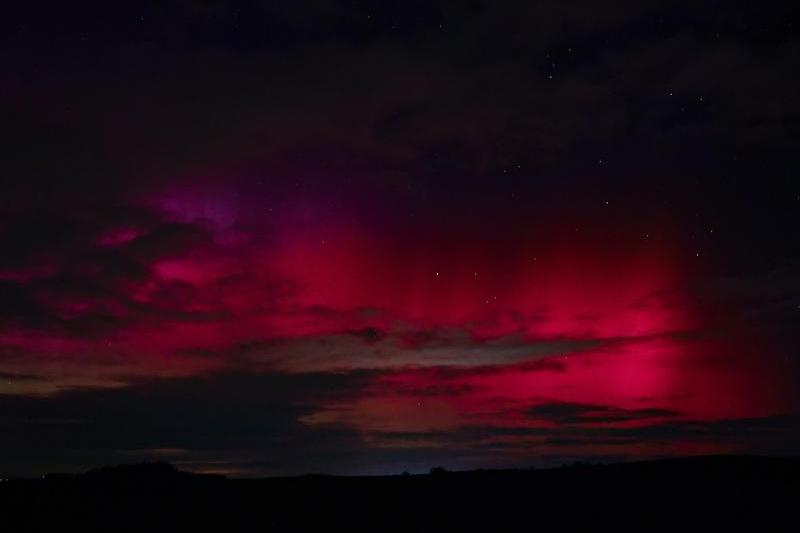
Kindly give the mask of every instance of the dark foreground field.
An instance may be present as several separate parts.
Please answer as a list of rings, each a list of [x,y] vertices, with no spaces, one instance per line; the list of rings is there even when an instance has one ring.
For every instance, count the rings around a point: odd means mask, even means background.
[[[373,477],[366,478],[313,476],[251,480],[238,480],[180,473],[163,464],[109,469],[74,477],[54,476],[41,480],[14,480],[0,483],[1,530],[8,531],[46,530],[51,531],[275,531],[516,531],[574,531],[573,527],[645,531],[656,529],[718,531],[728,527],[745,526],[756,531],[796,531],[800,496],[800,460],[751,457],[707,457],[597,466],[576,466],[556,469],[453,472],[436,472],[430,475]]]

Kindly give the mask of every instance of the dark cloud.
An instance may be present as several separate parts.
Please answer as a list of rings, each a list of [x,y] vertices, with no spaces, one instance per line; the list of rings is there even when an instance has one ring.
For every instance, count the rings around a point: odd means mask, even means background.
[[[386,434],[384,444],[389,445],[394,441],[401,442],[409,441],[434,442],[441,446],[469,443],[478,443],[496,450],[516,450],[530,453],[530,458],[539,456],[564,459],[572,455],[590,457],[606,445],[622,447],[618,452],[620,459],[631,455],[622,448],[633,445],[652,449],[651,455],[671,455],[673,446],[687,445],[722,444],[733,450],[741,452],[790,455],[800,439],[800,419],[795,415],[780,415],[751,418],[727,419],[710,421],[690,420],[669,415],[670,420],[628,426],[612,425],[589,425],[579,424],[561,427],[497,426],[467,426],[455,431],[441,432],[397,433]],[[574,409],[566,406],[565,411]]]
[[[309,429],[297,420],[331,397],[346,397],[355,393],[364,382],[364,375],[308,375],[300,376],[248,375],[240,374],[199,378],[150,381],[118,390],[77,390],[46,398],[0,395],[0,420],[4,435],[3,472],[26,472],[34,465],[79,469],[111,460],[122,460],[123,454],[112,459],[117,451],[138,450],[147,456],[147,450],[178,449],[219,457],[255,454],[254,460],[270,461],[287,471],[302,472],[304,463],[310,458],[326,453],[336,454],[360,446],[358,435],[344,428]],[[327,467],[335,467],[334,460]]]
[[[622,409],[604,405],[594,405],[559,402],[539,403],[527,410],[527,414],[536,419],[545,420],[558,425],[598,424],[626,422],[679,417],[681,413],[668,409],[653,408],[631,409]]]
[[[31,380],[36,381],[45,379],[39,376],[32,374],[20,373],[0,372],[0,380],[12,381],[13,380],[22,380],[29,381]]]
[[[273,371],[302,372],[333,371],[347,369],[393,369],[405,367],[430,368],[432,377],[437,378],[482,374],[486,375],[503,369],[505,365],[516,364],[520,371],[528,372],[564,370],[563,361],[554,360],[551,356],[567,353],[578,353],[596,346],[599,342],[592,340],[528,341],[517,335],[510,335],[483,341],[472,338],[467,330],[454,328],[420,331],[391,330],[385,331],[372,327],[362,329],[311,335],[289,336],[247,341],[224,350],[225,357],[247,364],[258,364]],[[319,310],[314,310],[313,316],[317,316]],[[409,337],[415,340],[409,345]]]
[[[181,256],[199,248],[212,246],[213,241],[207,229],[197,224],[175,223],[164,223],[154,228],[124,245],[124,251],[145,262],[151,261],[155,258]]]
[[[7,316],[6,327],[42,329],[84,337],[94,337],[114,332],[124,324],[131,325],[150,315],[178,319],[185,318],[184,308],[192,298],[180,283],[161,282],[153,302],[145,303],[136,300],[131,293],[152,280],[155,261],[213,249],[215,245],[207,229],[201,225],[171,222],[153,223],[157,215],[152,214],[147,217],[139,216],[139,221],[149,225],[140,226],[129,241],[108,245],[99,240],[104,233],[118,229],[118,218],[85,220],[74,223],[45,217],[31,219],[30,223],[8,227],[3,240],[3,257],[9,260],[5,265],[7,279],[0,280],[0,315]],[[77,312],[70,306],[79,301],[86,309]]]
[[[549,403],[539,409],[535,416],[545,416],[561,424],[554,428],[502,427],[468,427],[450,432],[392,433],[368,439],[354,430],[339,426],[308,426],[299,419],[330,400],[357,397],[369,375],[357,374],[321,374],[288,376],[232,374],[201,378],[148,381],[122,389],[74,391],[51,397],[0,396],[0,422],[5,436],[2,470],[7,474],[43,472],[47,469],[80,470],[108,462],[166,459],[201,470],[218,470],[241,475],[316,472],[393,472],[409,468],[424,471],[436,464],[465,467],[481,464],[558,464],[578,456],[598,459],[605,452],[593,453],[605,446],[650,445],[661,444],[665,454],[672,444],[684,442],[719,442],[778,453],[788,452],[800,437],[800,425],[795,415],[705,422],[686,420],[654,421],[677,416],[668,410],[650,409],[627,411],[595,406]],[[609,422],[654,420],[651,425],[630,427],[584,425],[585,420],[597,412]],[[491,459],[491,453],[518,450],[504,460]]]
[[[51,323],[54,318],[45,307],[39,304],[32,296],[23,284],[15,281],[0,281],[0,315],[6,320],[8,325],[23,323],[26,324],[38,324],[43,325]]]

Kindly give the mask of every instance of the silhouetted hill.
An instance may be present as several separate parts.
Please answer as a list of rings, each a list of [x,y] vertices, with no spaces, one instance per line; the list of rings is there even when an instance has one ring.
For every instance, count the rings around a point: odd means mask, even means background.
[[[209,474],[199,474],[179,470],[169,463],[163,462],[154,462],[152,463],[145,463],[104,467],[91,470],[83,474],[79,474],[76,478],[100,482],[145,482],[186,481],[197,481],[203,479],[223,479],[224,476]]]
[[[119,479],[142,478],[166,478],[187,473],[181,472],[172,465],[165,462],[147,463],[122,465],[93,469],[81,475],[87,478],[100,479]]]
[[[479,531],[518,530],[585,527],[611,527],[638,531],[663,528],[684,529],[688,526],[713,528],[750,526],[762,531],[783,529],[780,525],[796,521],[796,499],[800,491],[800,459],[718,456],[604,465],[577,464],[555,469],[487,470],[452,472],[433,468],[431,474],[366,477],[309,476],[247,480],[188,474],[164,463],[103,468],[70,478],[4,482],[0,488],[0,498],[4,520],[24,521],[15,531],[79,526],[83,530],[147,531],[210,530],[312,531],[332,528],[350,531]]]
[[[65,482],[70,481],[100,483],[143,483],[152,484],[182,482],[195,482],[211,480],[223,480],[225,476],[214,474],[204,474],[182,471],[167,462],[149,462],[151,463],[128,464],[96,468],[83,473],[76,474],[56,472],[45,474],[44,479],[51,482]]]

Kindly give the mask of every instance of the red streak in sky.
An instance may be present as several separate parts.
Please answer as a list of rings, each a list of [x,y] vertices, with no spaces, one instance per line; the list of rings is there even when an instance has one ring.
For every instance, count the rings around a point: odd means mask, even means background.
[[[606,228],[552,225],[549,230],[516,228],[511,239],[497,221],[491,224],[499,238],[490,240],[477,221],[451,233],[426,233],[422,227],[409,226],[405,234],[327,219],[288,217],[273,224],[266,239],[236,228],[232,209],[210,203],[197,212],[219,214],[224,223],[208,219],[218,243],[154,261],[149,279],[124,286],[132,302],[159,313],[134,319],[132,307],[114,306],[103,300],[72,299],[69,294],[47,296],[65,321],[104,309],[117,315],[124,326],[82,339],[69,339],[56,329],[48,336],[18,332],[4,334],[4,343],[32,355],[10,369],[18,373],[45,373],[53,380],[30,391],[47,392],[79,385],[120,386],[131,376],[188,376],[228,370],[303,372],[378,370],[370,385],[345,399],[331,399],[302,421],[309,425],[336,423],[359,429],[367,439],[404,432],[434,433],[479,425],[510,428],[569,426],[576,421],[536,418],[536,405],[563,404],[587,411],[581,426],[631,427],[678,419],[700,421],[763,416],[787,411],[791,386],[780,380],[780,367],[758,359],[764,350],[757,337],[744,332],[732,339],[707,330],[720,325],[720,317],[708,318],[687,289],[692,273],[674,245]],[[134,246],[141,233],[134,227],[104,236],[101,246]],[[174,201],[170,204],[186,224],[195,221],[191,203]]]

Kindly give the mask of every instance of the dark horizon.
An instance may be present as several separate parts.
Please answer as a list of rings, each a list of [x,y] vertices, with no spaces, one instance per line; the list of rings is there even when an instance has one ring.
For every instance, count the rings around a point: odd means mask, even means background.
[[[449,0],[156,1],[4,3],[0,17],[0,135],[0,324],[0,476],[13,477],[159,459],[193,470],[245,477],[319,473],[350,475],[535,466],[716,454],[796,456],[800,450],[800,80],[800,30],[793,1],[598,2]]]
[[[689,456],[652,458],[643,460],[600,462],[575,461],[568,463],[538,467],[534,465],[498,468],[481,468],[465,470],[450,470],[440,466],[433,466],[426,471],[414,472],[405,471],[392,473],[357,475],[339,474],[329,474],[322,472],[310,472],[292,475],[256,477],[248,476],[240,477],[217,473],[199,472],[183,469],[178,465],[163,461],[106,465],[75,472],[49,472],[41,476],[33,477],[0,478],[0,481],[59,481],[82,480],[102,483],[131,481],[153,483],[163,482],[174,476],[181,477],[188,481],[208,479],[253,480],[274,481],[325,478],[335,479],[394,478],[409,476],[440,476],[451,475],[458,476],[524,474],[535,472],[602,470],[615,470],[622,468],[632,471],[651,468],[662,469],[666,467],[697,468],[699,472],[709,473],[730,471],[759,465],[762,469],[767,466],[775,468],[800,468],[800,455],[789,456],[716,454]]]
[[[107,530],[110,525],[122,531],[170,531],[193,528],[251,531],[255,525],[277,532],[336,527],[354,531],[494,531],[519,530],[520,525],[557,523],[561,526],[614,526],[616,530],[640,530],[644,525],[679,529],[689,522],[696,526],[779,529],[795,517],[795,495],[800,484],[800,459],[716,456],[606,465],[577,465],[565,468],[449,472],[434,468],[430,474],[371,477],[338,477],[314,475],[290,478],[238,479],[181,473],[162,463],[104,469],[76,477],[62,476],[0,483],[0,498],[4,522],[34,530],[77,527],[87,530]]]

